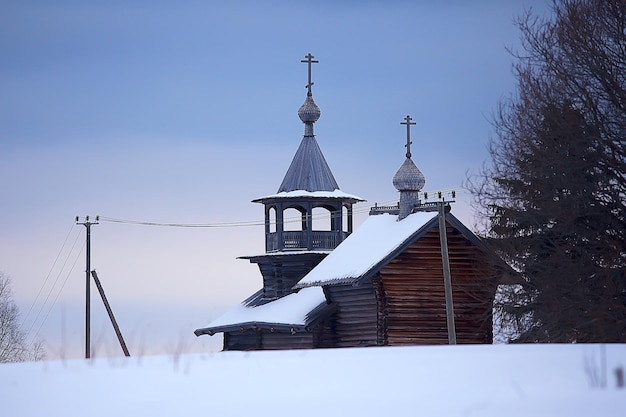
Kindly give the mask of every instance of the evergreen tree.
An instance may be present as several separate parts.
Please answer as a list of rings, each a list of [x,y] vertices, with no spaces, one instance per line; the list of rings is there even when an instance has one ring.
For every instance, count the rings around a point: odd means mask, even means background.
[[[486,220],[482,233],[497,254],[514,268],[514,284],[501,286],[494,316],[517,342],[577,342],[626,341],[626,216],[626,0],[566,0],[553,3],[554,18],[542,20],[529,12],[517,21],[522,33],[523,52],[516,54],[515,72],[518,82],[517,93],[501,103],[494,117],[495,135],[490,144],[491,160],[472,187],[479,209]]]

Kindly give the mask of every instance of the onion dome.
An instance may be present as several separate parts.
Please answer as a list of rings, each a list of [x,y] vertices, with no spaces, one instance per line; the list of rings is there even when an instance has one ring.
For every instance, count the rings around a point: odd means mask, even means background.
[[[400,200],[398,205],[399,209],[398,220],[402,220],[412,213],[414,209],[419,203],[419,191],[425,186],[425,178],[421,171],[416,166],[412,160],[410,146],[412,143],[410,137],[410,126],[416,124],[408,114],[401,123],[407,127],[406,158],[396,173],[393,178],[393,185],[400,193]]]
[[[311,96],[307,95],[305,101],[298,111],[298,115],[301,121],[306,124],[309,123],[315,123],[320,117],[321,113],[320,109],[316,104]]]
[[[421,172],[410,158],[406,158],[404,162],[393,177],[393,186],[399,191],[419,191],[425,186],[425,178],[422,172]]]

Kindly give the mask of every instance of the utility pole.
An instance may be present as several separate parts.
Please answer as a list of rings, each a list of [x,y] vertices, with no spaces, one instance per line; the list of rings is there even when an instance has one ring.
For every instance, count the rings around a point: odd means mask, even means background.
[[[448,336],[449,344],[456,344],[456,335],[454,314],[453,297],[448,249],[445,216],[445,212],[446,202],[442,200],[438,202],[438,214],[441,252],[443,268],[446,309],[446,315],[448,331]]]
[[[104,304],[119,342],[122,349],[126,357],[131,357],[127,347],[112,310],[110,305],[107,299],[103,288],[95,270],[92,270],[91,273]]]
[[[76,216],[76,224],[82,224],[86,229],[86,293],[85,316],[85,357],[86,359],[90,358],[90,285],[91,282],[90,275],[91,268],[90,267],[91,250],[90,246],[91,234],[91,226],[99,223],[99,216],[96,215],[95,222],[91,222],[89,216],[86,216],[81,223],[79,216]]]

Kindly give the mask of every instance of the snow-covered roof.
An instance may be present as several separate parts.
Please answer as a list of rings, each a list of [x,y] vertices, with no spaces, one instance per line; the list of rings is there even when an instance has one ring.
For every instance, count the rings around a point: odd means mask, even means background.
[[[195,334],[213,334],[224,331],[233,327],[268,326],[278,324],[295,327],[303,327],[307,325],[310,319],[310,313],[317,308],[327,304],[322,288],[317,287],[303,289],[296,293],[290,294],[279,299],[260,305],[255,306],[251,305],[251,301],[257,299],[254,296],[236,306],[212,322],[204,329],[197,330]]]
[[[254,202],[260,202],[265,200],[276,199],[309,198],[327,198],[360,201],[367,201],[358,196],[346,193],[338,189],[331,191],[310,191],[299,189],[286,192],[285,191],[275,194],[262,197],[252,200]]]
[[[423,230],[437,216],[437,212],[417,212],[400,221],[396,220],[399,216],[387,214],[371,216],[354,232],[312,270],[299,281],[295,288],[308,287],[332,283],[336,284],[354,282],[372,270],[405,242]]]

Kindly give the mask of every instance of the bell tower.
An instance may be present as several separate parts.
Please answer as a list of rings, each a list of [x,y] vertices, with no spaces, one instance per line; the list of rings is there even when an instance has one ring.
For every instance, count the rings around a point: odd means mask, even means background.
[[[364,200],[359,197],[342,192],[339,187],[331,171],[317,142],[314,132],[314,124],[320,119],[321,111],[313,99],[312,88],[313,84],[311,76],[312,65],[318,62],[310,52],[301,62],[307,64],[308,72],[307,94],[304,102],[298,111],[298,115],[304,126],[304,134],[300,144],[276,194],[259,198],[252,201],[264,204],[265,224],[265,254],[246,258],[258,264],[264,279],[264,296],[268,301],[279,298],[292,292],[291,288],[349,235],[353,229],[353,204]]]

